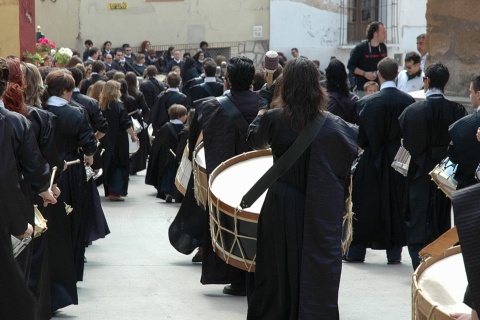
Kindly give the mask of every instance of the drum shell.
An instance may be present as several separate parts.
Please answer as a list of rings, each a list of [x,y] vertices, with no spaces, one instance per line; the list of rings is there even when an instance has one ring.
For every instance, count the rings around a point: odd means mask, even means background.
[[[449,320],[454,319],[449,315],[449,311],[445,310],[444,306],[438,305],[438,303],[427,298],[426,288],[422,288],[419,284],[421,276],[428,268],[446,258],[457,254],[461,254],[461,246],[450,247],[443,255],[428,258],[417,268],[412,277],[412,320],[425,320],[429,319],[444,320]],[[458,270],[448,270],[448,272],[454,272],[456,271],[465,272],[463,266]],[[436,283],[437,286],[441,286],[441,283]],[[460,299],[459,304],[461,304],[461,299],[463,296],[458,298]]]
[[[451,198],[453,191],[455,191],[457,187],[457,182],[454,178],[455,173],[457,168],[457,165],[451,162],[448,157],[443,160],[429,173],[433,181],[437,184],[438,188],[442,190],[448,198]]]
[[[253,158],[260,157],[271,156],[271,150],[263,150],[244,153],[232,158],[221,164],[211,173],[209,180],[209,186],[208,201],[210,212],[210,230],[212,235],[213,247],[218,256],[228,264],[243,270],[253,272],[255,271],[256,246],[257,228],[259,213],[248,210],[240,210],[232,205],[226,203],[212,192],[212,184],[220,173],[233,165]]]
[[[199,206],[204,210],[206,210],[208,201],[208,175],[206,170],[206,166],[203,165],[199,158],[202,150],[204,146],[203,147],[203,142],[200,142],[195,148],[193,156],[194,160],[192,163],[192,167],[194,176],[194,189],[195,197]],[[203,163],[205,163],[205,159],[203,157]]]

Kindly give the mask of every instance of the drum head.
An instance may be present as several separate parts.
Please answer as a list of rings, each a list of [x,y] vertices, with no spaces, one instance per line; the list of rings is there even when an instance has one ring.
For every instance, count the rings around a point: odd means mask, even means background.
[[[130,155],[134,154],[139,150],[140,146],[140,144],[138,140],[135,142],[133,142],[128,136],[129,144],[129,153]]]
[[[195,162],[198,166],[202,168],[206,168],[205,151],[203,144],[203,142],[201,142],[195,147],[194,154]]]

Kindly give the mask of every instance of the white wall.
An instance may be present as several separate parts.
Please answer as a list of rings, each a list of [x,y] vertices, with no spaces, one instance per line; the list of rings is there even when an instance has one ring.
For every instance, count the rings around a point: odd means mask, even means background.
[[[340,6],[343,0],[323,0],[322,5],[311,6],[301,2],[303,0],[270,0],[270,50],[285,52],[287,58],[291,58],[290,50],[293,46],[299,48],[300,54],[312,59],[320,60],[322,70],[326,67],[331,56],[335,56],[342,61],[347,64],[350,53],[354,46],[339,46],[341,13]],[[393,58],[395,53],[400,53],[404,54],[409,51],[416,51],[416,36],[426,31],[426,0],[401,0],[398,5],[398,25],[399,44],[388,44],[389,57]]]

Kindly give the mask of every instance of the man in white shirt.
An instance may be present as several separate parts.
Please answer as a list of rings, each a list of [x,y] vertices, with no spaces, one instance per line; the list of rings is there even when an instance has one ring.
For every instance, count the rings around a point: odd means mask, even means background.
[[[426,34],[424,33],[422,34],[421,34],[416,38],[417,40],[416,45],[417,43],[417,49],[421,56],[421,69],[424,70],[425,70],[425,63],[429,55],[426,45]]]
[[[404,92],[408,92],[417,91],[423,89],[424,84],[423,81],[424,74],[420,66],[421,58],[419,54],[413,51],[407,53],[405,57],[405,70],[400,72],[397,78],[397,88]]]

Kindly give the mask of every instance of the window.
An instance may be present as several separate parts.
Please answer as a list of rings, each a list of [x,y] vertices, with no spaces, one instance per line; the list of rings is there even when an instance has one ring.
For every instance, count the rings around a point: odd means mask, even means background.
[[[387,43],[398,43],[398,0],[343,0],[340,10],[341,15],[340,24],[340,44],[343,45],[354,44],[358,43],[366,38],[366,28],[371,21],[381,21],[387,27]]]

